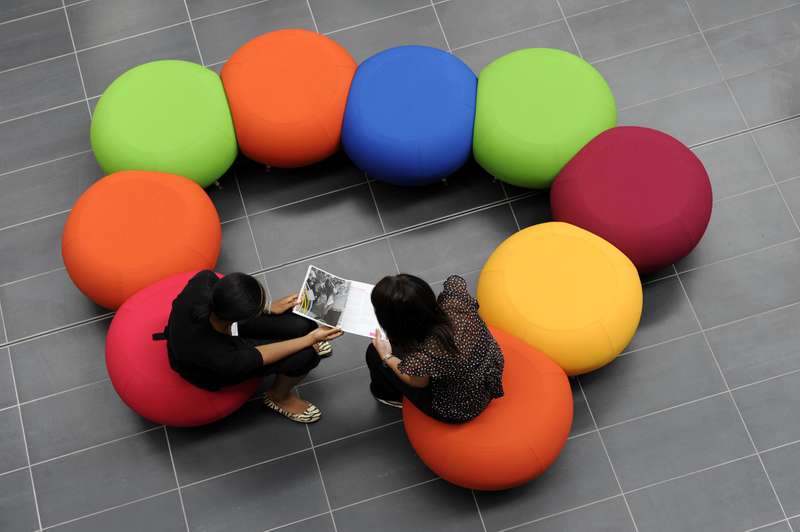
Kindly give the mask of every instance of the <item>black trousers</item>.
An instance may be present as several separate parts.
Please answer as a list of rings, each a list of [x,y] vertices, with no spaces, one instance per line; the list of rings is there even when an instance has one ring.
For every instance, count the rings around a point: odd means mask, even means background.
[[[387,400],[401,400],[404,396],[421,411],[427,415],[440,421],[451,423],[455,422],[437,415],[432,406],[432,394],[430,386],[423,388],[415,388],[402,381],[390,367],[384,365],[375,347],[370,344],[366,352],[366,361],[371,377],[370,390],[375,397]]]
[[[263,315],[239,324],[239,337],[254,345],[261,345],[294,339],[306,335],[317,327],[316,323],[290,312],[282,314]],[[280,360],[271,364],[264,365],[261,375],[281,374],[290,377],[300,377],[308,373],[319,364],[320,358],[316,351],[313,347],[307,347]]]

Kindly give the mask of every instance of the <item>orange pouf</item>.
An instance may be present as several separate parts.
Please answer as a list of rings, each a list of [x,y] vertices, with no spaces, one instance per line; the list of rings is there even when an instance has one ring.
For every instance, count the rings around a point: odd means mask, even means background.
[[[355,61],[343,47],[329,38],[307,30],[287,29],[264,34],[246,43],[233,54],[223,68],[221,75],[231,110],[240,150],[249,158],[277,167],[299,167],[319,161],[331,155],[338,149],[344,112],[349,89],[357,66]]]
[[[215,207],[201,187],[187,178],[165,173],[141,171],[124,171],[112,174],[93,184],[76,202],[66,222],[62,240],[62,255],[68,274],[76,285],[89,299],[106,308],[116,309],[131,295],[156,281],[180,272],[213,268],[219,255],[221,243],[221,226]]]
[[[543,473],[557,458],[567,440],[572,421],[573,409],[571,389],[565,372],[546,356],[511,335],[492,328],[492,332],[504,353],[505,361],[503,380],[505,396],[492,402],[486,410],[475,419],[465,424],[446,424],[428,417],[405,399],[403,409],[403,418],[407,435],[413,447],[424,463],[440,477],[458,486],[481,490],[499,490],[515,487],[531,480]]]

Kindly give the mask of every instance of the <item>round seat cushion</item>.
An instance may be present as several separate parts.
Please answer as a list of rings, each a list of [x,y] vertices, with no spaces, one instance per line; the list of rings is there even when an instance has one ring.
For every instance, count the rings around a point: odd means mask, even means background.
[[[112,321],[106,337],[106,365],[111,382],[122,400],[133,410],[143,417],[157,424],[182,427],[203,425],[221,419],[239,408],[255,393],[262,380],[257,378],[213,392],[198,388],[186,381],[170,367],[165,340],[152,340],[153,333],[164,331],[173,301],[196,272],[177,274],[153,284],[136,293],[121,306]]]
[[[470,69],[456,56],[434,48],[423,46],[402,46],[383,51],[369,58],[360,65],[355,75],[348,99],[342,135],[343,148],[353,162],[373,178],[398,185],[424,185],[443,179],[463,165],[471,153],[477,79]]]
[[[225,93],[218,75],[213,71],[191,62],[175,60],[164,60],[146,63],[129,70],[120,76],[107,88],[98,102],[91,122],[91,145],[98,163],[106,174],[124,170],[151,170],[184,176],[205,187],[219,179],[232,164],[237,154],[237,142]]]
[[[566,163],[588,142],[599,133],[616,125],[616,104],[609,86],[596,69],[584,60],[565,51],[542,48],[530,48],[516,51],[498,58],[483,69],[479,76],[473,147],[475,158],[490,174],[503,181],[520,187],[547,188]]]
[[[491,402],[479,416],[464,424],[446,424],[428,417],[407,400],[403,400],[403,418],[406,432],[415,451],[427,466],[443,479],[462,487],[481,490],[497,490],[515,487],[533,479],[545,471],[558,456],[567,440],[572,423],[573,405],[569,382],[564,372],[546,356],[507,333],[494,328],[492,332],[504,353],[505,363],[503,376],[504,396]]]
[[[134,293],[156,281],[180,272],[213,268],[219,255],[221,242],[221,226],[215,207],[201,187],[184,177],[156,172],[124,171],[104,177],[86,190],[76,202],[66,221],[62,241],[62,255],[68,274],[76,285],[89,299],[106,308],[115,309]]]
[[[240,148],[245,155],[264,164],[280,167],[299,167],[319,161],[334,153],[339,148],[342,123],[348,91],[357,65],[346,49],[328,37],[307,30],[287,29],[264,34],[251,40],[238,49],[224,65],[221,75],[229,101]]]
[[[630,341],[638,326],[642,308],[642,290],[637,270],[625,255],[603,239],[583,229],[566,223],[550,222],[526,228],[505,240],[490,256],[480,274],[477,291],[481,317],[489,324],[504,330],[547,354],[570,375],[581,374],[598,368],[612,361]]]
[[[606,239],[627,255],[641,272],[650,272],[669,265],[686,256],[699,242],[708,226],[712,209],[712,187],[704,166],[691,150],[669,135],[656,130],[640,127],[617,127],[602,133],[586,145],[562,170],[551,189],[552,212],[555,219],[580,226]]]

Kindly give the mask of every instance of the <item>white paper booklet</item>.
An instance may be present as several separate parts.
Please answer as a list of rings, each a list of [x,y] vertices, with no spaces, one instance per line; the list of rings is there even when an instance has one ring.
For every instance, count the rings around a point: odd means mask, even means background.
[[[373,285],[341,278],[312,265],[308,270],[299,293],[299,303],[294,307],[293,312],[324,325],[341,328],[345,332],[367,337],[374,337],[375,331],[379,327],[370,298]]]

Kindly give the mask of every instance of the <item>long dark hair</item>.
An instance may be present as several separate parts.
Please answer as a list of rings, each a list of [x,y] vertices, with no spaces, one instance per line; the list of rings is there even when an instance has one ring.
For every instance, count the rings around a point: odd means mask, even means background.
[[[262,312],[265,302],[265,295],[264,290],[258,280],[247,274],[237,272],[226,275],[218,281],[210,292],[207,302],[203,307],[196,309],[195,314],[197,318],[207,318],[212,312],[221,320],[233,322],[243,321],[257,316]]]
[[[370,296],[379,323],[387,335],[394,349],[402,354],[418,349],[426,339],[433,338],[446,352],[454,354],[458,352],[454,339],[451,321],[441,308],[432,289],[424,280],[408,273],[385,277],[375,285]]]

